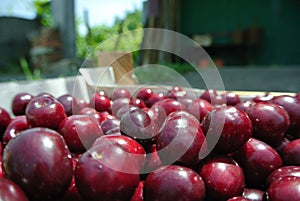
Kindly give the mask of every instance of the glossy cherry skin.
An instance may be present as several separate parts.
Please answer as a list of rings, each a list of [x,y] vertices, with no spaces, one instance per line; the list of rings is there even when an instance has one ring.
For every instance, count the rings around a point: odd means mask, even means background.
[[[155,170],[148,175],[145,181],[144,186],[144,201],[157,201],[155,200],[163,201],[178,200],[201,201],[205,198],[205,186],[201,176],[191,169],[185,167],[174,165],[170,165],[168,166],[164,166]]]
[[[140,143],[141,143],[146,149],[147,145],[152,144],[153,138],[155,137],[159,130],[158,124],[151,119],[148,113],[144,111],[141,109],[135,109],[129,111],[123,115],[121,121],[120,126],[121,132],[135,139]]]
[[[108,120],[104,120],[100,125],[104,134],[104,135],[115,132],[120,132],[120,122],[122,122],[118,119],[106,119]]]
[[[128,112],[131,111],[139,109],[139,108],[132,105],[125,105],[121,107],[115,115],[117,118],[118,119],[122,119],[122,116]]]
[[[72,95],[68,94],[64,94],[64,95],[58,97],[57,99],[63,106],[65,110],[66,115],[69,116],[73,115],[74,114],[79,111],[79,107],[80,108],[77,101]]]
[[[15,95],[12,101],[12,106],[11,104],[12,111],[15,116],[21,115],[25,115],[26,106],[34,96],[28,93],[23,92]]]
[[[262,141],[258,140],[252,137],[243,147],[234,154],[234,157],[239,164],[240,164],[243,169],[245,176],[246,180],[246,184],[248,188],[256,188],[260,189],[264,187],[266,178],[268,177],[271,172],[278,168],[282,166],[282,160],[278,153],[270,146]]]
[[[283,178],[284,177],[289,176],[293,176],[300,177],[300,166],[285,166],[278,168],[273,171],[268,177],[266,180],[266,185],[267,187],[273,182]]]
[[[5,145],[13,138],[17,136],[20,132],[29,128],[29,126],[27,122],[26,117],[25,115],[22,115],[15,117],[10,123],[7,127],[4,133],[3,138],[3,144]]]
[[[192,103],[194,99],[186,97],[182,97],[184,98],[178,98],[177,101],[184,105],[186,108]]]
[[[222,94],[221,95],[221,96],[225,104],[226,103],[227,105],[231,105],[233,106],[240,102],[241,101],[239,95],[235,94],[237,93],[231,92],[226,92]]]
[[[112,92],[111,99],[113,101],[120,98],[125,98],[130,99],[131,97],[131,93],[126,89],[117,88],[113,90],[115,91]]]
[[[103,132],[97,120],[92,117],[88,115],[72,115],[63,120],[60,125],[58,131],[64,138],[69,148],[72,153],[82,153],[86,150],[89,149],[94,142],[97,138],[103,135]]]
[[[100,125],[104,119],[105,119],[103,114],[97,111],[93,108],[87,107],[83,108],[76,114],[81,115],[88,115],[92,117],[97,120],[97,121]]]
[[[210,89],[208,89],[204,91],[200,96],[200,98],[204,99],[211,103],[211,101],[216,95],[217,97],[217,93],[216,90]]]
[[[130,99],[128,98],[120,98],[118,99],[117,99],[112,102],[111,109],[112,115],[116,115],[118,111],[121,107],[130,105]]]
[[[186,166],[191,166],[196,164],[202,159],[199,153],[203,144],[203,151],[206,147],[206,142],[205,137],[201,129],[199,121],[192,115],[187,112],[183,111],[178,111],[170,114],[167,118],[159,134],[155,137],[157,145],[158,154],[162,163],[166,165],[174,163],[175,161],[179,164]]]
[[[241,110],[237,109],[233,106],[222,107],[216,108],[210,112],[206,115],[201,123],[203,131],[206,135],[210,135],[215,138],[219,138],[214,148],[214,152],[225,154],[231,153],[242,147],[252,135],[252,123],[247,114]],[[221,126],[223,122],[223,129]]]
[[[245,198],[249,199],[251,201],[263,201],[264,197],[264,191],[257,189],[244,188],[244,190],[242,196]]]
[[[167,98],[169,98],[177,100],[180,98],[186,97],[187,95],[187,91],[181,87],[177,86],[173,86],[171,89],[170,88],[166,94]]]
[[[167,114],[165,110],[162,110],[160,106],[158,105],[153,105],[147,112],[150,117],[152,121],[157,123],[159,128],[161,128],[161,126],[162,126],[164,122],[167,117]]]
[[[214,200],[226,200],[235,196],[243,195],[242,194],[245,184],[245,180],[243,171],[241,167],[235,164],[232,164],[220,162],[209,162],[204,164],[200,170],[199,173],[203,179],[205,183],[207,192],[207,198]]]
[[[76,185],[75,180],[74,174],[73,174],[71,182],[67,191],[63,197],[63,198],[58,201],[84,201],[79,193]],[[78,161],[78,158],[82,155],[80,154],[73,154],[72,159],[72,163],[73,171],[75,171],[76,165]]]
[[[106,201],[115,201],[130,200],[135,191],[136,188],[139,184],[139,174],[134,174],[127,171],[138,171],[135,164],[128,163],[128,157],[130,154],[117,145],[112,146],[111,143],[105,143],[101,145],[92,146],[92,148],[81,155],[76,165],[75,172],[75,182],[79,192],[84,200],[95,201],[101,200]],[[102,138],[108,135],[100,137]]]
[[[28,104],[26,108],[26,115],[27,121],[30,127],[44,127],[56,130],[61,122],[67,117],[65,113],[65,111],[63,105],[54,98],[50,96],[40,96],[33,98]]]
[[[76,104],[78,108],[73,108],[73,114],[77,114],[81,109],[88,107],[88,103],[82,98],[76,97],[74,97],[74,101],[75,100],[77,104]]]
[[[111,104],[111,100],[106,96],[104,96],[98,93],[94,93],[91,98],[89,105],[89,107],[93,108],[97,111],[99,112],[110,111]]]
[[[158,168],[163,166],[163,163],[161,161],[157,151],[157,146],[158,145],[154,144],[151,146],[151,150],[145,150],[147,153],[146,157],[146,161],[145,161],[143,169],[143,173],[148,173],[153,171]]]
[[[20,187],[12,181],[6,178],[0,178],[0,200],[7,201],[29,201],[29,200],[26,195]]]
[[[67,190],[71,181],[73,172],[72,163],[72,159],[68,148],[62,136],[53,130],[45,128],[32,128],[21,132],[18,136],[11,140],[5,147],[3,155],[3,166],[6,176],[22,188],[29,198],[31,200],[54,200],[63,196]]]
[[[228,201],[252,201],[252,200],[245,198],[241,196],[237,196],[233,197],[227,200]]]
[[[211,103],[213,105],[223,105],[224,103],[224,102],[221,96],[219,95],[218,94],[216,90],[210,89],[208,89],[204,91],[200,96],[200,98],[204,99]]]
[[[257,103],[247,111],[247,113],[252,122],[253,126],[253,137],[261,140],[273,146],[274,147],[278,146],[283,139],[286,132],[290,125],[289,116],[285,109],[278,105],[269,103]]]
[[[140,182],[133,195],[130,200],[131,201],[144,201],[143,192],[144,185],[144,181],[140,181]]]
[[[135,98],[131,98],[130,100],[130,104],[141,109],[146,107],[146,106],[145,102],[141,99]]]
[[[244,101],[243,101],[236,104],[235,107],[241,110],[242,110],[247,113],[248,110],[252,108],[255,104],[255,102],[248,100]]]
[[[274,97],[274,96],[269,94],[269,93],[264,94],[266,95],[260,96],[256,96],[251,100],[256,103],[261,102],[270,102]]]
[[[165,98],[167,99],[164,99],[155,103],[154,106],[158,106],[161,107],[161,110],[164,110],[167,115],[173,112],[178,111],[186,111],[186,107],[181,103],[175,100],[170,98]]]
[[[282,179],[272,182],[266,192],[267,198],[268,201],[287,201],[285,200],[292,201],[296,201],[300,200],[300,177],[288,176],[287,177],[283,177]]]
[[[213,109],[213,106],[207,101],[203,99],[198,98],[198,99],[193,100],[191,104],[188,105],[187,110],[187,111],[193,115],[201,122],[206,115]]]
[[[162,100],[166,98],[166,95],[163,93],[153,93],[149,99],[148,100],[147,106],[150,107],[151,107],[157,102]]]
[[[275,149],[280,155],[282,152],[282,150],[289,142],[290,144],[290,140],[287,138],[285,136],[277,147],[275,147]]]
[[[137,174],[141,172],[145,162],[146,158],[146,153],[144,149],[141,144],[140,144],[135,140],[129,137],[122,135],[115,135],[111,134],[113,135],[108,135],[101,137],[96,140],[95,141],[92,146],[95,147],[100,146],[98,147],[105,146],[110,146],[114,147],[111,149],[120,148],[124,151],[124,158],[126,158],[126,163],[130,164],[130,166],[139,171],[135,172],[131,173],[137,173]],[[130,172],[130,173],[134,170],[129,170]]]
[[[297,135],[300,129],[300,100],[294,97],[286,95],[281,95],[283,96],[278,96],[273,98],[271,102],[282,106],[288,112],[290,119],[290,126],[288,132],[290,132],[292,134]]]
[[[3,146],[1,142],[0,143],[0,178],[6,177],[4,176],[3,165],[3,155],[2,157],[3,151]]]
[[[283,162],[286,165],[300,165],[300,156],[299,158],[300,152],[300,139],[297,139],[290,142],[282,149],[281,154]]]
[[[42,92],[38,94],[34,97],[47,96],[49,96],[53,98],[55,97],[50,93],[46,92]]]
[[[2,138],[4,132],[6,128],[9,124],[11,122],[11,118],[9,113],[5,109],[0,107],[0,137]]]
[[[149,88],[145,88],[141,89],[137,92],[136,97],[137,99],[141,99],[149,108],[150,105],[149,99],[150,101],[150,99],[154,94],[153,90]]]

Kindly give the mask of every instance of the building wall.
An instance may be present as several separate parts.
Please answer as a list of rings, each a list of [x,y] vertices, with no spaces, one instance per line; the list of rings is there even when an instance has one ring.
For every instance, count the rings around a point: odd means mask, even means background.
[[[300,0],[253,0],[249,1],[231,0],[186,0],[180,2],[180,12],[179,14],[181,19],[178,26],[181,33],[190,36],[197,34],[203,34],[208,33],[217,34],[228,33],[240,30],[244,30],[250,27],[257,26],[262,27],[263,31],[262,39],[259,48],[254,49],[253,59],[247,64],[260,65],[295,65],[300,64]]]
[[[29,56],[30,45],[29,38],[31,34],[39,29],[39,23],[36,21],[13,17],[0,17],[0,68],[5,66],[12,62],[18,62],[19,58]]]

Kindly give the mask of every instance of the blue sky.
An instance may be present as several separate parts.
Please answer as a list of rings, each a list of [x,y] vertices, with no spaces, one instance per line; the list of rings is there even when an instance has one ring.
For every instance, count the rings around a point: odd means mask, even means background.
[[[125,13],[135,8],[142,8],[142,2],[145,0],[75,0],[75,12],[76,18],[83,19],[84,14],[84,10],[87,10],[89,14],[89,21],[91,26],[102,24],[111,25],[114,21],[116,16],[121,18],[124,17]],[[33,19],[36,15],[33,6],[31,6],[32,0],[0,0],[0,16],[14,16],[21,17],[29,19]],[[85,27],[81,25],[80,30],[83,34],[85,31]]]

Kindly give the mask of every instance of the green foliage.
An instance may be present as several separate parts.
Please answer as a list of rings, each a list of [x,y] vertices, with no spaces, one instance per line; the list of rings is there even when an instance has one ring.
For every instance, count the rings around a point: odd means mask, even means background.
[[[53,20],[51,10],[51,5],[49,0],[34,0],[33,3],[33,5],[37,12],[37,17],[40,21],[42,25],[46,27],[50,27],[53,23]]]
[[[114,24],[111,26],[103,25],[99,25],[91,28],[88,34],[83,36],[77,32],[77,39],[76,43],[77,47],[77,55],[81,58],[85,58],[96,49],[100,51],[123,51],[130,50],[139,49],[140,45],[142,41],[142,36],[141,32],[133,32],[129,34],[123,34],[129,31],[135,30],[143,27],[142,24],[142,15],[141,10],[136,9],[133,11],[127,12],[126,17],[123,19],[116,18]],[[118,35],[122,33],[121,37]],[[80,23],[80,21],[77,22]]]
[[[33,73],[30,69],[29,65],[27,61],[23,56],[21,59],[20,57],[20,65],[25,76],[27,80],[36,80],[41,79],[40,71],[39,69],[35,69],[34,68]]]

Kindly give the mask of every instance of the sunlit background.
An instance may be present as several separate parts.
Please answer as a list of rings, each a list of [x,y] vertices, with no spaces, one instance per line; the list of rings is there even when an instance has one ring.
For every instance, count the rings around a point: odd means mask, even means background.
[[[209,54],[215,66],[219,68],[224,80],[231,86],[231,82],[235,81],[234,88],[251,89],[248,80],[254,88],[260,87],[266,84],[274,90],[289,84],[299,85],[297,81],[293,81],[299,73],[300,55],[299,41],[300,29],[299,23],[300,15],[300,0],[254,0],[247,3],[235,0],[140,0],[3,0],[0,3],[0,81],[31,79],[40,79],[50,77],[75,75],[84,61],[92,60],[89,56],[99,44],[112,37],[125,32],[143,28],[162,28],[178,32],[194,40]],[[133,62],[133,68],[142,65],[152,63],[165,65],[192,80],[198,80],[191,75],[194,69],[182,59],[168,53],[153,50],[132,52]],[[101,50],[105,52],[122,52],[132,49],[138,49],[146,38],[144,34],[134,35],[134,43],[122,40],[111,46]],[[208,68],[208,60],[199,58],[194,64],[197,68],[202,70]],[[296,86],[290,86],[287,90],[292,91],[296,90]],[[281,84],[274,84],[276,79],[281,79]],[[264,75],[258,80],[254,81],[259,74]],[[190,47],[187,51],[193,51],[194,47]],[[100,63],[91,63],[94,67]]]

